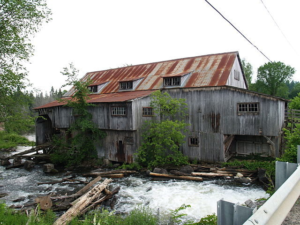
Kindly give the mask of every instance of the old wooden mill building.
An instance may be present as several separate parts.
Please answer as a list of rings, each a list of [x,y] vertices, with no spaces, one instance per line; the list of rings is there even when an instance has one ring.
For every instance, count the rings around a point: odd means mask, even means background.
[[[141,144],[141,128],[144,121],[153,119],[153,112],[150,106],[150,94],[157,90],[168,93],[175,98],[185,98],[188,105],[188,115],[185,121],[190,124],[188,133],[185,142],[180,148],[184,154],[191,159],[210,162],[220,162],[225,161],[233,154],[259,154],[271,156],[278,156],[281,148],[282,129],[284,125],[284,115],[287,105],[287,101],[283,99],[250,91],[245,78],[238,52],[230,52],[171,60],[87,73],[82,79],[92,78],[93,83],[88,87],[91,91],[89,102],[96,105],[89,109],[93,116],[93,122],[101,129],[105,131],[107,135],[102,146],[97,146],[98,156],[107,158],[112,161],[125,162],[133,162],[133,155]],[[37,144],[45,143],[55,132],[66,133],[73,119],[72,109],[64,106],[61,102],[55,101],[35,109],[47,120],[39,118],[36,122],[36,136]],[[71,96],[74,92],[73,88],[64,96]]]

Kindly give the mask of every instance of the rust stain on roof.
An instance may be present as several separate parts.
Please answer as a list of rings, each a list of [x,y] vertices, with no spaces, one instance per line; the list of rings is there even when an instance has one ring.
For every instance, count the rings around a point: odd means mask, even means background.
[[[87,102],[90,103],[97,103],[116,102],[124,102],[139,98],[145,97],[150,95],[154,90],[150,91],[127,91],[115,93],[103,94],[97,95],[99,94],[93,94],[89,95]],[[67,100],[71,100],[70,96],[69,98],[63,98],[66,100],[62,102],[56,101],[52,102],[42,106],[34,108],[35,109],[47,108],[65,105],[67,104]]]
[[[228,53],[224,53],[200,56],[164,61],[118,68],[100,71],[89,72],[81,79],[86,81],[89,77],[93,81],[91,85],[97,85],[109,82],[102,90],[101,93],[94,95],[98,97],[99,101],[117,95],[108,95],[106,94],[121,93],[123,96],[125,93],[119,91],[119,82],[124,81],[134,81],[143,78],[136,88],[129,93],[141,91],[157,90],[163,88],[163,77],[182,76],[186,74],[191,73],[182,87],[195,87],[218,86],[225,86],[233,66],[235,58],[238,56],[238,52],[230,52]],[[67,93],[71,96],[74,92],[74,87]],[[112,99],[122,101],[121,95],[120,97],[115,97]],[[124,95],[129,97],[129,94]]]

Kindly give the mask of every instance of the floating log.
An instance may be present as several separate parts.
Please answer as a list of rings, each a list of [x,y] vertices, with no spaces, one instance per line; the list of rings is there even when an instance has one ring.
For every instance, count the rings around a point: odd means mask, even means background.
[[[106,171],[102,172],[98,170],[93,170],[92,172],[85,174],[82,175],[84,176],[88,176],[86,177],[93,176],[106,176],[110,174],[131,174],[138,173],[134,170],[118,170]]]
[[[75,194],[67,196],[52,196],[51,199],[59,199],[74,198],[78,197],[84,194],[95,184],[102,179],[101,178],[99,175],[98,177],[97,177],[77,192]]]
[[[150,176],[161,177],[173,179],[189,180],[196,181],[202,181],[204,180],[200,177],[184,176],[179,176],[164,174],[154,173],[150,172],[149,174]]]
[[[192,175],[195,176],[203,176],[212,177],[216,177],[221,176],[219,177],[226,176],[234,176],[233,174],[221,173],[208,173],[196,172],[192,172]]]
[[[108,174],[96,172],[90,172],[92,173],[85,174],[82,176],[89,177],[95,177],[100,176],[110,178],[123,178],[124,176],[124,174]]]
[[[105,179],[102,184],[97,185],[88,192],[79,198],[73,206],[65,213],[55,221],[53,225],[64,225],[66,224],[79,214],[96,199],[101,195],[101,193],[112,180],[110,179]]]

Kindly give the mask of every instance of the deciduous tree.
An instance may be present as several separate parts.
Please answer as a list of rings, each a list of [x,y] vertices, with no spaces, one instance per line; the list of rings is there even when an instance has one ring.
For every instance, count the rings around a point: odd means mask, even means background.
[[[150,106],[154,109],[155,117],[150,121],[146,121],[143,127],[143,134],[142,132],[143,141],[141,146],[138,151],[138,161],[141,165],[150,167],[170,165],[182,165],[188,163],[187,159],[179,149],[180,145],[184,142],[185,134],[187,125],[184,121],[187,110],[187,104],[185,103],[185,99],[179,99],[173,98],[167,93],[161,93],[160,91],[156,91],[151,96],[151,101]]]
[[[9,112],[10,100],[14,97],[16,92],[24,91],[27,72],[24,66],[24,62],[28,61],[33,52],[33,46],[31,43],[31,39],[39,30],[42,24],[49,21],[51,13],[46,4],[46,0],[0,0],[0,77],[0,103],[1,109],[0,118],[0,122],[6,122],[7,118],[15,115]],[[20,100],[18,103],[21,104]]]
[[[258,90],[259,91],[269,95],[280,96],[284,97],[280,91],[285,90],[284,92],[288,92],[285,82],[288,80],[290,80],[295,72],[295,69],[281,62],[269,62],[260,67],[259,66],[256,85]]]

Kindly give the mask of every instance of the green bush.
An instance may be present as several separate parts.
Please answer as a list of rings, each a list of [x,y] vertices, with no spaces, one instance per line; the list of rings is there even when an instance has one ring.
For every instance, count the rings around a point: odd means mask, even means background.
[[[286,148],[284,154],[279,158],[277,158],[278,161],[289,162],[293,163],[297,163],[297,145],[300,145],[300,128],[295,128],[292,132],[286,129],[284,129],[286,142]]]
[[[31,146],[35,145],[35,142],[30,141],[26,138],[17,134],[13,133],[8,133],[4,131],[0,131],[0,149],[6,149],[15,147],[19,145],[27,146]]]

